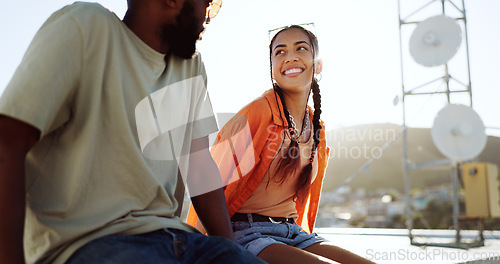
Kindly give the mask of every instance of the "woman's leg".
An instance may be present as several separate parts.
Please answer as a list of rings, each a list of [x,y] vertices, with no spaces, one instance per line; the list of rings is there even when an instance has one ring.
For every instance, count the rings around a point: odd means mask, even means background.
[[[335,261],[339,263],[350,263],[373,264],[374,262],[368,260],[345,249],[332,245],[322,242],[323,243],[318,243],[310,246],[304,249],[304,250],[320,256],[322,256]]]
[[[282,244],[272,244],[261,251],[258,255],[258,257],[271,264],[281,264],[285,263],[290,264],[300,264],[309,263],[313,264],[320,263],[338,263],[331,260],[316,254],[300,249],[290,246]]]

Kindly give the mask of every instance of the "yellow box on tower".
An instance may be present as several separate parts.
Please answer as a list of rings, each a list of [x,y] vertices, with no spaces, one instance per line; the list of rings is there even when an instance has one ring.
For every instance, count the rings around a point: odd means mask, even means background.
[[[498,168],[495,164],[489,163],[468,163],[462,165],[462,171],[465,194],[465,212],[467,217],[492,218],[496,218],[500,217],[500,177],[498,173]]]

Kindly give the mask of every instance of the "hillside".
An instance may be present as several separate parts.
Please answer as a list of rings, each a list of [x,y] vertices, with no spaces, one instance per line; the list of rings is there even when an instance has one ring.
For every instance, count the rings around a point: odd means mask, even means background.
[[[369,175],[365,172],[360,173],[349,185],[354,189],[362,187],[367,189],[388,188],[393,188],[403,191],[402,142],[402,137],[398,137],[402,126],[391,124],[372,124],[343,128],[327,132],[327,138],[330,149],[330,158],[324,184],[324,191],[330,191],[334,189],[355,172],[368,160],[372,157],[379,157],[369,166]],[[429,128],[408,128],[408,158],[411,163],[429,162],[446,158],[434,146]],[[450,168],[446,165],[427,167],[410,171],[411,187],[423,187],[450,182]],[[489,136],[486,147],[477,159],[478,162],[491,162],[500,166],[500,138]],[[398,139],[387,148],[381,157],[379,151],[386,143],[394,138]]]

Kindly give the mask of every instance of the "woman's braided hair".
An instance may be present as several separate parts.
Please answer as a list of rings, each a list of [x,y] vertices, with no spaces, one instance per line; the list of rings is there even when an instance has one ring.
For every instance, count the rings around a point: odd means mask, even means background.
[[[321,107],[321,96],[318,81],[314,76],[315,68],[313,68],[313,78],[311,88],[313,94],[314,108],[314,112],[312,124],[314,129],[313,138],[314,140],[309,163],[303,168],[299,175],[296,186],[296,192],[294,196],[294,201],[298,198],[305,198],[309,191],[312,177],[312,166],[313,162],[319,142],[319,135],[322,128],[320,123]],[[293,139],[295,135],[293,129],[289,129],[290,135],[292,139],[289,147],[285,152],[285,156],[280,159],[277,166],[276,171],[282,171],[281,177],[276,179],[279,183],[283,183],[290,176],[295,172],[300,164],[300,152],[298,142]],[[277,36],[282,32],[289,29],[298,29],[303,31],[308,37],[311,43],[313,55],[313,62],[316,63],[316,59],[319,53],[318,41],[316,36],[308,30],[298,25],[291,25],[280,30],[272,39],[269,46],[270,54],[271,77],[272,75],[272,46]],[[291,128],[291,119],[287,108],[282,89],[277,84],[273,82],[273,89],[279,97],[284,109],[283,110],[288,127]]]

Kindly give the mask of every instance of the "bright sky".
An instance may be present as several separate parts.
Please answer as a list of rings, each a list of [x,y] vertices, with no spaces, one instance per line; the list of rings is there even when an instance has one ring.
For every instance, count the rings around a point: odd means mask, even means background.
[[[313,22],[320,42],[320,51],[325,64],[321,82],[323,118],[328,129],[370,123],[389,123],[402,124],[401,104],[394,106],[394,98],[401,95],[401,75],[397,0],[256,0],[252,1],[224,0],[220,13],[208,27],[198,47],[202,53],[208,72],[209,89],[216,112],[235,112],[271,87],[269,73],[268,30],[285,25]],[[474,109],[481,117],[486,127],[500,128],[500,51],[500,18],[497,13],[500,8],[500,0],[466,0],[465,5],[467,12],[468,24],[470,64]],[[63,0],[38,1],[19,0],[3,2],[0,12],[0,34],[2,38],[0,45],[0,93],[4,89],[19,63],[29,43],[40,26],[51,13],[73,1]],[[445,96],[435,95],[411,96],[406,105],[408,110],[407,119],[408,125],[416,127],[430,127],[438,110],[447,102]],[[443,76],[444,67],[426,68],[415,63],[408,52],[408,43],[414,26],[404,26],[403,31],[403,51],[405,84],[408,89]],[[449,63],[450,74],[462,82],[468,82],[465,54],[465,45],[463,41],[457,54]],[[98,0],[101,4],[123,17],[126,7],[126,0]],[[407,2],[422,6],[431,0],[401,0],[403,18],[416,9]],[[423,19],[440,14],[441,9],[431,6],[415,17]],[[486,133],[500,136],[500,129],[488,129]],[[463,95],[452,98],[452,102],[459,103],[464,101]],[[462,0],[451,0],[461,8]],[[443,83],[438,83],[431,89],[443,87]]]

